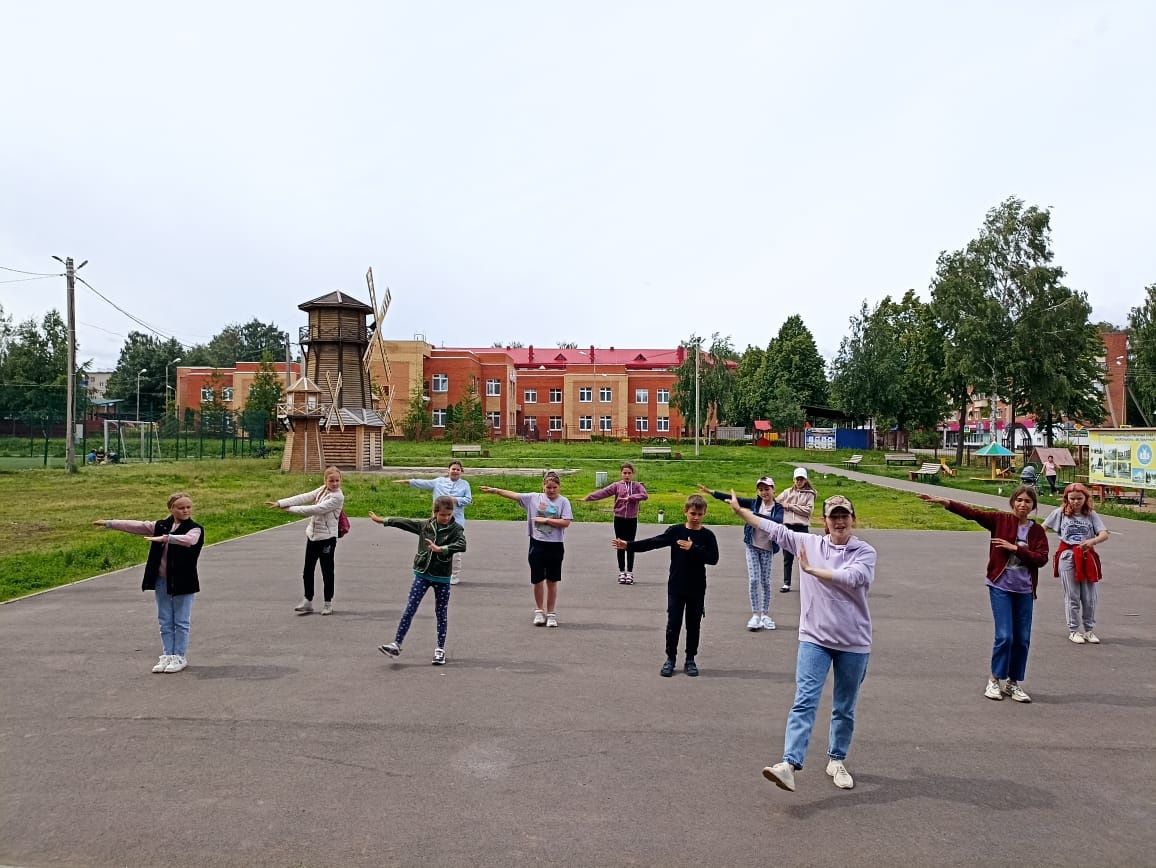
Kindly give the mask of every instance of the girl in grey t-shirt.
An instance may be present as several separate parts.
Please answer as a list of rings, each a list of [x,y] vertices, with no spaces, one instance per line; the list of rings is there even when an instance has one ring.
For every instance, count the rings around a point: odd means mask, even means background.
[[[1101,574],[1100,559],[1094,548],[1108,539],[1109,534],[1100,516],[1092,509],[1088,490],[1081,483],[1072,483],[1064,489],[1063,504],[1052,512],[1043,523],[1044,527],[1057,533],[1061,539],[1055,555],[1055,571],[1061,580],[1065,594],[1065,609],[1070,641],[1076,644],[1099,644],[1100,640],[1094,631],[1096,620],[1095,613],[1098,600],[1098,585]]]

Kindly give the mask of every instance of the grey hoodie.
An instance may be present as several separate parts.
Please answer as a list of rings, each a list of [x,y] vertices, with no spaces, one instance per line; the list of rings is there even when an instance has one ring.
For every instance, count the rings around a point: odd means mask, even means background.
[[[783,525],[761,518],[758,525],[783,549],[797,555],[801,547],[805,547],[810,565],[834,570],[832,581],[823,581],[800,570],[800,615],[799,640],[811,642],[829,649],[859,653],[870,653],[872,638],[872,626],[868,603],[868,591],[874,579],[877,552],[872,546],[854,536],[844,546],[832,545],[828,536],[790,531]]]

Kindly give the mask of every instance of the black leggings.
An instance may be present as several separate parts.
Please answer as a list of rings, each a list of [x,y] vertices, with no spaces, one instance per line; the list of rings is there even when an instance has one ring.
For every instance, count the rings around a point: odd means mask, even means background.
[[[628,518],[615,516],[613,522],[615,538],[630,542],[636,540],[638,522],[638,518]],[[635,552],[619,550],[616,552],[619,572],[633,572]]]
[[[303,574],[304,592],[305,599],[312,600],[314,596],[314,576],[316,563],[320,562],[324,586],[324,600],[329,603],[334,597],[334,558],[337,539],[333,537],[325,540],[311,540],[307,539]]]
[[[668,617],[666,629],[666,654],[669,659],[676,659],[678,642],[685,613],[686,633],[685,655],[689,658],[694,658],[697,654],[699,645],[701,622],[704,615],[705,588],[692,590],[673,589],[668,586]]]
[[[793,553],[783,547],[784,578],[783,583],[787,586],[791,586],[792,569],[795,557]],[[803,533],[810,531],[808,525],[799,523],[801,524],[785,524],[786,528],[792,531]]]

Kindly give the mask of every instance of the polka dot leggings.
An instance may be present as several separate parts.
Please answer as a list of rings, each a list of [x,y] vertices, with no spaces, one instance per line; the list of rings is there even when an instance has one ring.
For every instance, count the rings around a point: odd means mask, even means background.
[[[451,586],[448,582],[433,582],[423,576],[415,575],[410,591],[406,608],[401,618],[396,635],[396,644],[401,645],[411,625],[412,620],[427,591],[432,587],[435,595],[435,613],[437,628],[437,648],[445,648],[448,623],[448,608]]]

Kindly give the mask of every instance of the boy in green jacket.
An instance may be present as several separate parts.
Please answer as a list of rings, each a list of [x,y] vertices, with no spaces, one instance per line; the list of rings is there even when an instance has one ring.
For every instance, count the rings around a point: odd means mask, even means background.
[[[454,554],[467,550],[464,529],[454,521],[455,503],[453,497],[439,496],[434,502],[433,517],[427,520],[399,518],[383,518],[370,511],[369,518],[379,524],[398,528],[419,536],[418,547],[413,564],[414,581],[411,587],[406,608],[399,623],[394,641],[378,647],[382,653],[395,658],[400,654],[403,641],[410,627],[412,619],[427,591],[432,587],[435,595],[435,611],[437,630],[437,644],[432,661],[433,665],[444,665],[446,661],[444,648],[446,639],[453,559]]]

